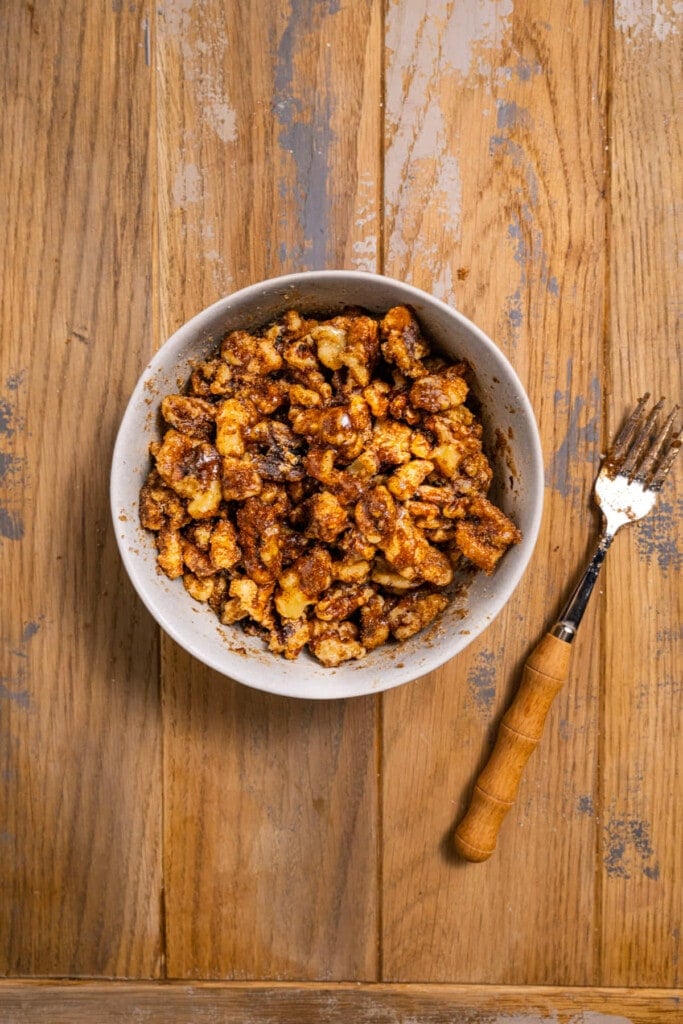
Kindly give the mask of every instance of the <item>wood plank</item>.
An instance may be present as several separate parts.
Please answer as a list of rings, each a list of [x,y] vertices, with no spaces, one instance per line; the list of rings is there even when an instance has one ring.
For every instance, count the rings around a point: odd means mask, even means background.
[[[49,1020],[51,1024],[88,1024],[95,1019],[101,1024],[140,1019],[149,1024],[177,1024],[191,1020],[229,1020],[231,1024],[301,1024],[323,1021],[327,1024],[413,1024],[451,1024],[456,1020],[461,1024],[539,1024],[660,1024],[680,1020],[681,990],[482,987],[459,985],[431,985],[281,984],[277,985],[198,983],[193,984],[111,983],[49,984],[42,982],[0,983],[0,1008],[5,1024],[36,1024]]]
[[[157,16],[157,118],[159,143],[160,327],[162,337],[203,306],[237,287],[286,271],[340,265],[376,268],[381,60],[380,0],[368,3],[224,4],[214,0],[201,5],[165,4]],[[315,705],[266,697],[208,672],[169,642],[164,642],[166,901],[169,977],[374,979],[377,975],[376,703],[373,699]]]
[[[603,959],[601,978],[608,984],[680,984],[681,975],[680,925],[683,917],[683,794],[681,720],[683,709],[681,626],[682,618],[680,515],[683,505],[683,466],[679,460],[653,514],[617,539],[607,567],[605,725],[601,756],[604,768],[601,798],[601,851]],[[680,12],[676,4],[665,1],[652,11],[644,5],[616,4],[614,11],[613,85],[610,109],[611,217],[610,263],[609,380],[608,437],[617,429],[623,415],[645,391],[667,396],[671,405],[682,400],[680,296],[683,292],[683,271],[676,257],[682,246],[683,140],[677,101],[681,96]]]
[[[570,679],[551,713],[542,744],[527,768],[517,803],[505,821],[497,852],[485,864],[467,865],[451,855],[452,832],[493,738],[493,729],[517,684],[523,658],[553,619],[586,552],[595,523],[587,513],[598,454],[596,424],[600,423],[605,256],[605,144],[602,123],[605,108],[607,23],[602,5],[527,1],[459,5],[408,1],[390,3],[387,13],[386,272],[410,280],[454,304],[489,333],[510,358],[527,389],[539,421],[547,469],[547,494],[543,526],[534,560],[507,610],[464,654],[432,676],[384,697],[383,788],[383,979],[387,981],[442,981],[586,984],[595,979],[595,789],[600,673],[597,601],[589,611],[574,652]]]
[[[0,285],[3,332],[0,348],[0,466],[3,474],[0,531],[3,571],[0,660],[0,821],[0,972],[157,977],[160,969],[160,731],[156,632],[124,576],[109,518],[108,481],[111,446],[129,393],[151,350],[148,256],[151,228],[147,142],[149,123],[150,70],[145,66],[143,39],[145,9],[74,2],[1,5],[0,97],[4,131],[0,157],[0,213],[3,274]]]

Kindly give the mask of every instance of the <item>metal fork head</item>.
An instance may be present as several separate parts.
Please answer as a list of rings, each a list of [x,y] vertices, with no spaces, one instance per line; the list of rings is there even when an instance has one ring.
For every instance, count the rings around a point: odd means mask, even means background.
[[[630,482],[638,480],[646,490],[660,491],[681,445],[681,430],[676,431],[675,427],[679,406],[673,408],[660,427],[659,420],[664,403],[663,397],[654,406],[648,415],[645,411],[645,406],[650,397],[649,391],[639,400],[607,454],[604,467],[610,477],[622,476]]]

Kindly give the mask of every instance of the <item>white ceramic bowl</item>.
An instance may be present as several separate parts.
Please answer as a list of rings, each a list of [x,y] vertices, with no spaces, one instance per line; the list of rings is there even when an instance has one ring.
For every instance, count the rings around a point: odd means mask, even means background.
[[[503,354],[481,330],[449,306],[416,288],[382,276],[356,271],[319,271],[279,277],[246,288],[215,303],[187,322],[163,345],[139,379],[122,421],[113,454],[111,497],[114,526],[123,562],[138,594],[158,623],[175,641],[202,662],[221,673],[258,689],[288,696],[317,699],[341,698],[383,691],[421,676],[456,656],[496,617],[517,586],[535,546],[542,510],[543,470],[541,447],[533,411],[519,379]],[[523,533],[523,541],[508,551],[491,578],[478,572],[468,591],[468,615],[463,619],[450,606],[436,624],[406,642],[380,647],[358,662],[349,662],[335,669],[325,668],[305,652],[292,662],[270,653],[258,638],[245,635],[239,626],[222,626],[211,609],[192,600],[179,580],[171,581],[157,570],[154,537],[138,525],[138,493],[150,467],[148,444],[159,436],[158,408],[161,398],[189,377],[192,361],[206,357],[228,329],[257,329],[291,308],[310,314],[320,312],[333,314],[346,305],[359,305],[373,313],[383,313],[396,304],[411,304],[429,338],[450,357],[466,359],[474,368],[485,433],[485,449],[495,468],[493,498],[514,520]]]

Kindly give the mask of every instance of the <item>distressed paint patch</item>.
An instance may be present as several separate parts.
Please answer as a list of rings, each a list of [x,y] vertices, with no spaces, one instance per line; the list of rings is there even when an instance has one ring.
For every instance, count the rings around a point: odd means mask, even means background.
[[[672,700],[683,693],[683,678],[669,678],[659,679],[654,686],[651,680],[641,682],[636,700],[636,710],[644,710],[652,703],[654,707],[661,707],[660,701]],[[676,713],[677,709],[672,707],[672,714]]]
[[[510,29],[513,10],[513,0],[471,0],[466,4],[453,4],[444,28],[440,56],[446,71],[454,71],[464,79],[473,73],[486,74],[490,70],[486,62],[486,51],[499,50]],[[411,0],[410,4],[390,5],[387,15],[387,49],[395,55],[400,51],[402,39],[415,39],[425,28],[427,22],[435,22],[428,0]]]
[[[675,503],[661,498],[650,513],[636,525],[635,532],[636,547],[640,557],[649,564],[655,561],[664,576],[670,571],[678,574],[683,566],[683,553],[678,526],[683,516],[683,499]]]
[[[493,710],[496,694],[497,668],[501,661],[503,652],[501,648],[496,652],[486,650],[479,652],[467,676],[468,696],[468,704],[476,710],[482,717],[489,718]]]
[[[320,96],[309,94],[297,95],[296,57],[298,53],[309,48],[318,31],[322,17],[336,14],[340,8],[339,0],[315,0],[304,6],[292,0],[288,22],[278,45],[275,67],[273,112],[280,126],[278,140],[283,151],[290,154],[294,165],[294,208],[300,240],[290,251],[281,243],[280,256],[307,270],[322,269],[327,265],[330,242],[330,211],[332,196],[327,194],[330,175],[330,151],[336,137],[331,127],[334,113],[330,88],[324,86],[319,90]],[[331,54],[328,47],[321,52],[325,69],[320,73],[324,83],[329,82]],[[278,185],[281,196],[289,193],[289,180],[283,175]]]
[[[589,383],[589,396],[578,395],[570,402],[573,361],[570,357],[567,362],[566,377],[567,389],[555,391],[555,407],[558,420],[566,416],[566,431],[563,439],[551,458],[546,471],[546,486],[575,502],[581,498],[581,488],[576,466],[580,463],[596,464],[597,458],[596,450],[599,437],[599,419],[601,399],[600,381],[594,376]]]
[[[641,818],[617,815],[612,813],[604,829],[604,852],[603,861],[608,877],[615,878],[630,879],[637,870],[646,877],[656,881],[659,877],[660,871],[651,840],[649,823]]]
[[[177,169],[172,188],[173,203],[176,208],[185,209],[190,205],[202,201],[202,175],[195,164],[183,164]]]
[[[23,518],[23,496],[25,487],[26,459],[16,453],[15,447],[25,427],[24,421],[18,411],[20,389],[25,379],[25,371],[9,376],[5,381],[4,393],[0,395],[0,538],[13,541],[20,541],[24,536],[25,530]]]
[[[455,302],[453,258],[460,242],[462,200],[462,181],[455,137],[449,119],[442,108],[443,97],[434,96],[431,83],[435,80],[459,79],[462,70],[454,60],[452,47],[439,41],[439,26],[423,2],[388,11],[387,31],[388,47],[394,54],[388,70],[386,88],[386,113],[388,137],[384,185],[387,220],[391,227],[387,241],[387,260],[397,266],[405,279],[420,284],[426,268],[434,295],[448,302]],[[410,196],[406,201],[404,192],[406,183],[410,183]],[[406,75],[406,65],[410,65],[410,74]]]
[[[496,104],[497,109],[496,114],[496,126],[499,131],[507,130],[521,126],[528,126],[532,123],[528,110],[519,106],[516,102],[499,99]]]
[[[566,1024],[633,1024],[632,1020],[621,1015],[608,1014],[597,1011],[584,1010],[570,1019]]]
[[[378,189],[376,180],[372,174],[366,171],[359,178],[357,190],[355,217],[355,227],[362,232],[364,237],[356,239],[353,244],[351,262],[355,269],[371,272],[377,271],[379,230],[378,219]]]
[[[202,110],[202,119],[222,142],[228,144],[234,143],[238,138],[237,116],[229,97],[223,69],[230,61],[231,44],[224,27],[216,16],[211,17],[198,4],[196,14],[193,9],[193,0],[168,0],[159,10],[159,33],[178,39],[183,62],[183,74],[186,81],[192,83],[198,107]],[[201,32],[194,26],[201,18],[202,22]]]
[[[614,9],[614,26],[624,34],[629,42],[637,44],[648,40],[665,42],[668,38],[679,35],[683,11],[683,2],[668,3],[664,0],[615,0]]]
[[[30,706],[30,694],[28,686],[29,676],[29,669],[28,660],[30,643],[41,627],[42,619],[27,622],[23,627],[18,645],[14,645],[9,638],[2,637],[3,647],[7,653],[10,670],[7,675],[0,676],[0,700],[7,700],[21,709],[28,710]]]

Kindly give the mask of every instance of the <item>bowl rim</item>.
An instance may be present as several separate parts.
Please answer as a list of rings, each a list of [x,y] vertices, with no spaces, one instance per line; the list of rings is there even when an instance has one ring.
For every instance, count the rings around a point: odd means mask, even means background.
[[[543,513],[545,483],[542,447],[536,417],[525,389],[516,371],[505,354],[482,329],[453,306],[414,285],[386,275],[367,271],[340,269],[327,269],[316,271],[302,271],[261,280],[223,296],[188,319],[160,344],[140,374],[120,419],[111,459],[110,484],[110,507],[118,549],[127,574],[138,596],[159,627],[181,647],[201,663],[225,677],[252,688],[280,696],[317,700],[346,699],[383,692],[416,680],[450,662],[489,627],[512,597],[527,570],[537,542]],[[181,347],[201,335],[204,329],[221,315],[228,314],[232,305],[249,303],[272,291],[291,288],[316,280],[330,281],[341,278],[346,282],[381,282],[399,289],[406,297],[403,302],[426,303],[454,319],[496,358],[502,361],[530,436],[533,449],[530,465],[534,477],[526,485],[535,492],[536,500],[529,507],[529,521],[524,530],[525,555],[503,593],[490,597],[485,620],[467,636],[466,642],[455,652],[445,652],[438,642],[425,656],[417,675],[408,668],[392,667],[381,680],[365,687],[349,687],[350,692],[343,694],[326,692],[322,687],[306,682],[306,672],[302,673],[303,683],[283,686],[273,682],[266,671],[249,671],[249,660],[233,656],[228,667],[216,656],[190,640],[172,618],[164,614],[153,597],[154,585],[140,570],[140,562],[118,529],[121,512],[125,505],[121,475],[125,459],[125,426],[134,414],[163,353],[174,347]],[[360,681],[363,661],[357,663]]]

